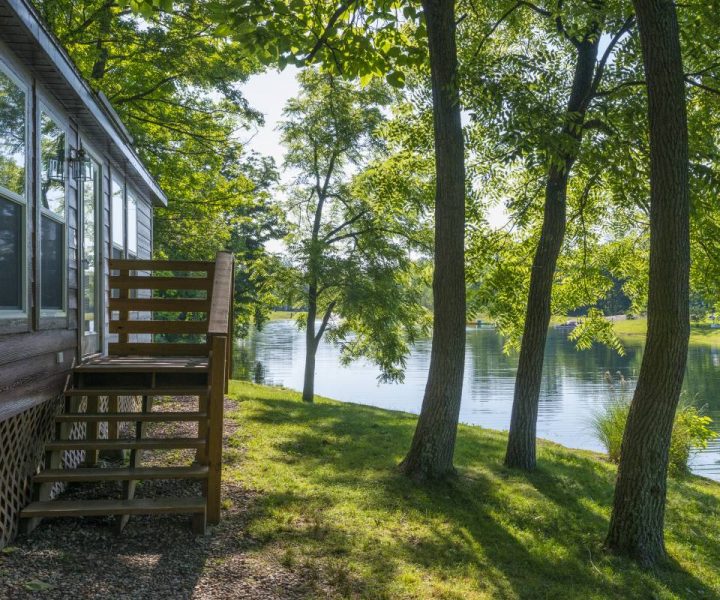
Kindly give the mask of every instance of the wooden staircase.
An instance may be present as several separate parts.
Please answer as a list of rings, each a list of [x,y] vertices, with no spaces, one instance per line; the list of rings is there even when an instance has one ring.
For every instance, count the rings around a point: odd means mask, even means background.
[[[65,395],[64,411],[55,418],[55,439],[46,445],[44,466],[33,480],[33,502],[22,511],[23,529],[29,533],[46,517],[117,516],[116,527],[120,532],[132,514],[189,514],[194,532],[203,533],[207,524],[220,521],[220,487],[222,452],[223,404],[231,365],[233,260],[230,253],[219,253],[215,261],[110,260],[109,331],[117,334],[117,341],[109,344],[109,356],[98,356],[76,367]],[[83,500],[51,500],[51,492],[58,483],[122,482],[119,498]],[[172,479],[201,481],[201,492],[193,496],[136,498],[137,482]],[[175,450],[189,451],[192,458],[187,465],[159,465],[156,456],[149,466],[143,461],[154,452]],[[152,424],[165,424],[170,427],[197,423],[192,434],[175,437],[153,436]],[[67,453],[81,451],[83,458],[80,468],[65,468]],[[175,397],[172,410],[162,410],[166,397]],[[110,455],[117,459],[109,466],[99,458]]]

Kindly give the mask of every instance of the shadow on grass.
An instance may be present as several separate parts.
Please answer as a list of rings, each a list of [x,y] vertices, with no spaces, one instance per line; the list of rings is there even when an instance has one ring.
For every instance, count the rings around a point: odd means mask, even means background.
[[[278,437],[269,440],[268,478],[293,491],[279,494],[268,488],[260,499],[254,519],[267,544],[279,544],[314,560],[319,570],[345,570],[341,594],[391,598],[407,580],[442,597],[467,597],[465,590],[495,598],[592,598],[717,597],[717,592],[673,561],[654,573],[641,570],[632,563],[606,554],[602,548],[613,490],[613,470],[596,460],[549,445],[541,447],[542,467],[528,476],[502,467],[505,437],[497,432],[462,427],[456,455],[459,476],[447,482],[417,485],[398,473],[396,466],[410,443],[416,417],[358,405],[321,403],[309,406],[289,399],[251,400],[252,406],[239,417],[254,432],[256,427]],[[717,556],[718,542],[709,535],[696,541],[714,546],[710,556]]]

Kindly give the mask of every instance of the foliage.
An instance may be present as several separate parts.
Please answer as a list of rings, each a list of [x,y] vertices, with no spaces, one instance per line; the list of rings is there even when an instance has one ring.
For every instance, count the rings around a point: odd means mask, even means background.
[[[649,571],[603,551],[602,541],[612,500],[616,467],[595,453],[567,449],[545,441],[538,443],[542,467],[530,475],[519,475],[501,466],[507,435],[498,431],[460,425],[455,460],[459,476],[444,485],[418,485],[399,474],[395,467],[406,451],[417,419],[414,415],[318,398],[315,405],[302,404],[298,392],[232,381],[229,395],[238,403],[225,414],[238,426],[227,447],[222,477],[254,492],[249,520],[244,511],[228,511],[226,527],[242,526],[259,559],[275,561],[310,584],[309,597],[466,599],[583,598],[590,600],[655,597],[663,600],[720,596],[720,578],[716,563],[720,554],[720,524],[714,514],[720,500],[720,485],[696,476],[669,481],[666,538],[673,566]]]
[[[718,436],[710,427],[712,420],[709,416],[703,415],[697,407],[681,401],[674,422],[670,448],[670,473],[676,475],[688,473],[688,462],[694,449],[706,448],[709,442]]]
[[[710,427],[713,419],[702,414],[701,410],[694,405],[689,403],[686,396],[681,402],[675,416],[669,455],[669,471],[671,475],[677,476],[687,475],[689,471],[688,462],[694,449],[706,448],[709,442],[718,435]],[[630,410],[630,401],[623,395],[616,396],[613,394],[611,400],[603,410],[594,416],[592,425],[596,435],[606,449],[609,459],[618,464],[620,460],[622,440],[628,415]]]
[[[154,246],[157,257],[176,259],[212,259],[218,250],[230,249],[237,254],[240,266],[236,280],[239,300],[236,310],[244,327],[255,313],[265,313],[269,299],[266,273],[272,260],[263,250],[263,243],[282,234],[282,220],[277,208],[271,205],[270,188],[278,179],[272,161],[244,154],[240,136],[243,129],[261,120],[261,115],[250,109],[238,86],[261,67],[256,57],[241,45],[218,35],[218,25],[210,6],[202,1],[147,7],[139,15],[126,6],[103,0],[37,0],[36,5],[79,68],[95,89],[104,93],[127,127],[138,152],[169,198],[169,207],[155,210]],[[142,3],[134,3],[133,8],[142,8]]]

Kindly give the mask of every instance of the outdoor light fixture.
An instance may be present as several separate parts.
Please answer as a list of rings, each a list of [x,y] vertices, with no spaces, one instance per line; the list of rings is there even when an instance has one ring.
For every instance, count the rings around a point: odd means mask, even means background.
[[[72,149],[70,152],[70,157],[69,161],[72,177],[78,181],[87,181],[93,178],[92,177],[91,160],[83,148],[78,150]]]

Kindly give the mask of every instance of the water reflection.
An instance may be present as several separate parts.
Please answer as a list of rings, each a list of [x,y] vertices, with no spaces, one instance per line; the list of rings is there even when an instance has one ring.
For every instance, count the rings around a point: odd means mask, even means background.
[[[642,344],[637,342],[626,345],[626,355],[621,357],[605,346],[578,353],[562,331],[553,330],[547,344],[538,421],[538,435],[570,447],[602,450],[591,430],[590,423],[593,415],[612,399],[612,392],[631,395],[642,358]],[[405,383],[401,385],[378,384],[376,367],[361,361],[346,369],[339,364],[337,347],[322,342],[317,357],[316,393],[346,401],[417,413],[420,408],[430,357],[430,340],[421,340],[408,360]],[[460,416],[461,422],[499,429],[508,429],[518,357],[503,355],[501,337],[492,329],[468,329],[464,390]],[[242,379],[300,389],[302,385],[305,343],[304,336],[291,321],[274,321],[237,343],[234,377]],[[692,346],[689,351],[685,390],[697,405],[706,406],[706,412],[715,419],[713,426],[720,431],[720,349],[706,346]],[[720,441],[716,440],[709,448],[693,457],[693,471],[720,480]],[[612,391],[605,378],[606,371],[613,375]],[[627,381],[622,385],[620,375]]]

